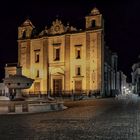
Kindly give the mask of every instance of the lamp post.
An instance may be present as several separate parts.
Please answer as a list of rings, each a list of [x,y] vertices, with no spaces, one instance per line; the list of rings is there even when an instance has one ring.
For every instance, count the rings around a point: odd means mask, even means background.
[[[126,87],[123,87],[123,93],[124,95],[126,91]]]

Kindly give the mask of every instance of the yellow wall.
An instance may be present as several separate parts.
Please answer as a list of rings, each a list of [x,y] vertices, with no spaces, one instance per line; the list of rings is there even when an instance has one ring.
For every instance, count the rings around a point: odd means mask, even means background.
[[[18,40],[18,53],[19,57],[18,58],[20,63],[23,67],[23,74],[35,80],[34,82],[40,82],[40,90],[42,91],[53,90],[53,79],[58,78],[62,79],[62,90],[70,90],[74,89],[75,85],[75,81],[82,80],[82,90],[101,90],[103,78],[102,74],[103,70],[103,54],[102,25],[102,14],[96,15],[90,15],[86,17],[86,28],[91,28],[92,20],[96,20],[96,26],[98,26],[98,29],[91,29],[83,31],[78,31],[73,33],[71,32],[65,32],[65,27],[58,19],[56,22],[53,22],[54,26],[51,27],[48,31],[54,28],[55,29],[55,24],[56,24],[61,26],[60,31],[57,35],[55,32],[52,32],[52,36],[48,35],[49,36],[41,37],[36,39],[32,39]],[[60,60],[58,61],[54,60],[55,48],[60,48]],[[39,63],[35,63],[35,51],[39,50],[38,52],[40,57],[39,59]],[[81,55],[81,59],[76,59],[76,48],[80,49]],[[81,75],[76,75],[76,67],[81,67]],[[21,37],[22,31],[24,27],[19,27],[19,38]],[[29,33],[33,29],[32,25],[31,27],[26,27],[27,29],[29,28]],[[28,90],[34,91],[34,85]],[[37,70],[39,70],[39,76],[37,79]]]

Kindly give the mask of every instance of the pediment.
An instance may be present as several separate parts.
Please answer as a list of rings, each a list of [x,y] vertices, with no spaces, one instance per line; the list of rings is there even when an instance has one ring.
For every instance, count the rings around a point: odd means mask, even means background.
[[[49,74],[54,75],[64,75],[64,70],[61,68],[53,68],[52,70],[51,68],[51,73]]]
[[[57,76],[64,75],[64,73],[57,72],[52,74],[53,76]]]
[[[52,22],[52,26],[49,28],[48,29],[46,25],[44,30],[40,32],[39,36],[50,35],[57,35],[62,34],[68,32],[74,32],[78,30],[74,27],[69,25],[69,24],[68,22],[66,26],[63,25],[62,21],[61,23],[61,20],[56,19],[56,20]]]
[[[49,34],[54,34],[52,35],[57,34],[61,34],[66,32],[65,27],[60,20],[56,19],[56,21],[53,21],[51,28],[49,30]]]

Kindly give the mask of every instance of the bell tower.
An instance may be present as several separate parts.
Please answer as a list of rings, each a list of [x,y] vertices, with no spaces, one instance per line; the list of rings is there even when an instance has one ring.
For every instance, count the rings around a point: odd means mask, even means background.
[[[34,26],[30,20],[28,19],[27,18],[19,28],[18,26],[18,39],[26,39],[31,37],[32,31],[35,27]]]
[[[86,21],[86,29],[100,28],[102,28],[103,24],[102,17],[102,13],[101,15],[99,11],[96,7],[92,9],[90,14],[89,15],[85,17]]]
[[[18,65],[19,63],[22,67],[22,69],[23,75],[24,75],[29,77],[30,61],[30,43],[31,45],[30,40],[31,42],[30,37],[31,39],[33,29],[35,28],[31,21],[28,19],[26,19],[21,26],[18,27]]]

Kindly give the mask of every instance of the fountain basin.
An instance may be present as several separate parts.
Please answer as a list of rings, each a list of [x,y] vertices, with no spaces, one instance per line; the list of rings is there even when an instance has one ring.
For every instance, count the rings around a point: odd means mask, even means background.
[[[22,70],[21,66],[17,66],[16,70],[16,74],[14,75],[10,75],[7,77],[3,79],[4,83],[12,92],[9,93],[12,98],[11,100],[13,100],[13,99],[17,101],[18,100],[24,100],[24,98],[22,96],[21,90],[23,89],[27,89],[31,87],[31,86],[34,81],[34,80],[23,75],[22,74]]]
[[[66,109],[68,107],[66,107],[62,104],[64,103],[59,101],[57,102],[40,101],[11,101],[13,102],[9,101],[1,101],[0,104],[0,114],[21,114],[36,113],[47,112],[54,111],[58,111]]]

